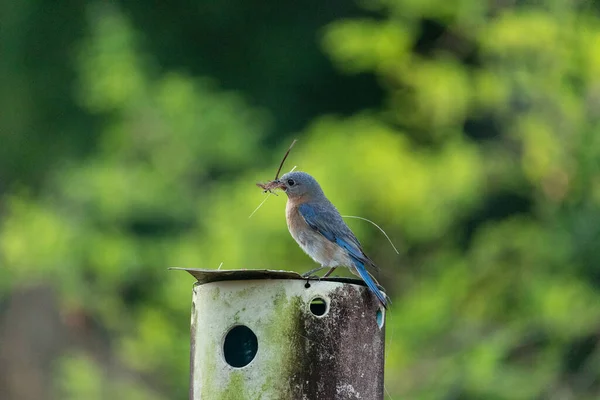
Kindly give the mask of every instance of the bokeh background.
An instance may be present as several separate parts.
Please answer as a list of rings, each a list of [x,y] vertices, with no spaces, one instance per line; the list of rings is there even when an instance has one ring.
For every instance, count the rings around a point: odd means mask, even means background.
[[[285,196],[272,196],[253,217],[248,216],[266,196],[253,183],[271,179],[292,138],[300,139],[283,170],[296,166],[314,175],[343,214],[363,216],[381,224],[401,251],[397,256],[381,233],[363,220],[347,220],[370,255],[381,267],[381,279],[393,300],[387,328],[386,399],[599,399],[600,391],[600,3],[574,0],[394,0],[270,2],[252,0],[144,2],[0,1],[0,395],[1,400],[186,399],[188,394],[190,309],[192,277],[166,267],[308,269],[315,267],[289,236],[284,220]]]

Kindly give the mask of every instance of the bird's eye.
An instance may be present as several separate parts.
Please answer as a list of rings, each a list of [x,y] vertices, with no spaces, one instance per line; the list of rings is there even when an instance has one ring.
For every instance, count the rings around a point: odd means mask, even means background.
[[[288,179],[287,182],[289,186],[291,186],[295,185],[295,181],[292,179]]]

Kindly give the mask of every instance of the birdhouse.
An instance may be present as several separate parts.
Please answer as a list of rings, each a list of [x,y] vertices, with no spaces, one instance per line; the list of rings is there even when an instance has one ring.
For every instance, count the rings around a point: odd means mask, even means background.
[[[262,270],[212,270],[184,269],[198,279],[193,288],[191,324],[191,367],[190,400],[257,400],[289,400],[383,399],[385,311],[360,280],[343,278],[330,278],[319,280],[308,280],[295,272]]]

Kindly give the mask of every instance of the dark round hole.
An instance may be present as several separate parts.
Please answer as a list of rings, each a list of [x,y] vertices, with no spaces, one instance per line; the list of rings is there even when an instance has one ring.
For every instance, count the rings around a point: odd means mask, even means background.
[[[323,316],[327,311],[327,304],[323,298],[321,298],[317,297],[312,300],[310,304],[310,311],[316,316]]]
[[[310,288],[311,286],[309,282],[306,282],[304,286],[306,288]]]
[[[240,368],[249,364],[254,358],[258,349],[258,343],[257,338],[253,331],[247,327],[242,325],[239,325],[232,328],[226,335],[223,347],[224,357],[226,362],[233,367]]]

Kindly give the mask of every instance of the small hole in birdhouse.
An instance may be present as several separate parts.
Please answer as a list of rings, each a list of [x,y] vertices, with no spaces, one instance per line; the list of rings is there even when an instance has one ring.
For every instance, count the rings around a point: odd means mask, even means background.
[[[309,282],[306,282],[304,286],[304,287],[308,289],[308,288],[312,287],[311,286]]]
[[[315,315],[320,317],[326,314],[328,310],[328,306],[326,301],[323,298],[317,297],[310,301],[310,309],[311,313]]]
[[[376,318],[377,324],[381,330],[384,324],[384,313],[381,308],[379,308],[376,313]]]
[[[239,325],[232,328],[225,337],[223,348],[224,357],[226,362],[233,367],[240,368],[249,364],[254,358],[258,349],[258,341],[256,336],[252,330],[246,326],[242,325]]]

